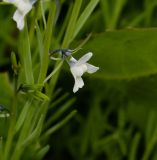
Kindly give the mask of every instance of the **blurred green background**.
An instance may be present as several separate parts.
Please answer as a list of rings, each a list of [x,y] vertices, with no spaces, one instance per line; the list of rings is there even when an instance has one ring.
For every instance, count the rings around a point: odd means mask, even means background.
[[[70,46],[73,50],[79,44],[92,32],[92,36],[79,52],[75,56],[78,58],[90,51],[94,53],[90,62],[95,65],[101,68],[96,74],[84,76],[85,84],[84,88],[75,94],[72,93],[73,82],[73,78],[67,69],[67,64],[64,65],[57,84],[56,89],[62,88],[62,92],[67,94],[71,98],[72,102],[70,100],[71,107],[78,110],[77,115],[67,124],[51,136],[49,143],[51,147],[49,152],[44,160],[125,160],[157,160],[157,77],[157,27],[157,0],[101,0],[79,34]],[[12,75],[10,57],[11,50],[17,51],[17,45],[16,41],[18,34],[15,24],[12,20],[11,16],[15,8],[12,7],[0,5],[0,68],[0,103],[9,106],[11,102],[11,96],[12,92],[11,87]],[[71,0],[66,1],[62,0],[60,3],[60,9],[59,14],[54,31],[54,39],[59,35],[62,24],[73,1]],[[65,96],[61,102],[55,106],[55,109],[62,107],[67,97]],[[82,10],[84,9],[89,0],[83,1]],[[54,113],[49,112],[48,117]],[[10,74],[8,78],[6,72]],[[59,39],[62,41],[62,37]]]

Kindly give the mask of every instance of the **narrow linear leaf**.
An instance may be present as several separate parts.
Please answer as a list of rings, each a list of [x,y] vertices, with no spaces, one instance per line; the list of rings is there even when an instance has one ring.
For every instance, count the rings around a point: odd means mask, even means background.
[[[72,38],[73,40],[75,38],[81,29],[83,25],[84,25],[86,21],[93,11],[97,4],[98,4],[99,0],[91,0],[88,5],[83,12],[77,21],[75,28],[75,31]]]
[[[140,133],[136,133],[136,134],[133,138],[131,145],[131,147],[129,155],[129,160],[136,160],[136,157],[138,152],[138,148],[139,142],[141,138],[141,134]]]
[[[36,21],[36,28],[37,38],[39,50],[40,56],[40,61],[42,61],[43,53],[44,48],[43,43],[43,37],[38,24]]]
[[[15,129],[15,133],[19,131],[19,130],[22,126],[24,122],[27,115],[28,110],[31,104],[31,101],[27,101],[21,112],[16,124]]]
[[[47,145],[46,146],[39,150],[36,156],[36,159],[38,160],[42,160],[48,151],[50,147],[51,146]]]
[[[95,146],[99,149],[100,149],[104,146],[108,145],[109,144],[113,141],[115,140],[115,134],[110,134],[112,135],[106,136],[106,137],[101,139],[95,143]]]
[[[44,4],[43,6],[44,1],[40,1],[41,12],[44,26],[45,29],[46,27],[46,20],[44,12]]]
[[[32,66],[32,61],[30,47],[29,38],[27,26],[26,24],[24,30],[21,34],[21,44],[22,42],[21,46],[20,55],[24,68],[26,80],[27,83],[32,84],[34,83],[34,80]]]
[[[112,17],[110,19],[109,26],[106,26],[110,29],[115,29],[117,27],[117,23],[120,16],[123,8],[127,1],[125,0],[117,0],[114,6]]]
[[[64,94],[59,97],[58,98],[58,99],[53,102],[52,105],[50,105],[49,109],[51,109],[58,105],[60,104],[58,103],[60,103],[66,99],[67,97],[68,99],[69,93],[66,93]]]
[[[32,133],[25,138],[27,139],[23,139],[23,142],[21,138],[21,140],[19,140],[19,142],[16,146],[16,148],[13,154],[12,153],[12,157],[11,160],[16,160],[20,159],[20,157],[22,154],[26,146],[27,147],[29,145],[38,138],[41,132],[43,120],[44,120],[44,116],[42,114],[41,116],[38,123],[36,127]]]
[[[45,101],[43,100],[48,101],[49,101],[49,97],[45,94],[39,91],[35,91],[33,96],[33,93],[32,95],[33,97],[40,101]]]
[[[46,78],[43,83],[46,83],[55,73],[59,70],[63,63],[63,61],[61,61],[55,68]]]
[[[45,139],[46,138],[53,133],[59,129],[69,121],[77,112],[75,109],[74,111],[73,111],[61,121],[49,129],[47,131],[42,137],[41,139]]]
[[[46,76],[47,71],[48,67],[49,58],[48,55],[51,42],[51,39],[53,31],[53,26],[55,19],[55,12],[56,10],[55,3],[56,2],[52,1],[50,3],[49,13],[48,20],[46,27],[45,33],[44,46],[44,52],[42,56],[40,70],[38,81],[40,83],[42,83]]]
[[[73,6],[73,4],[71,3],[68,10],[68,13],[67,13],[63,23],[62,26],[61,31],[60,29],[59,33],[57,37],[57,42],[60,42],[65,33],[66,29],[67,26],[72,12]]]
[[[55,114],[51,116],[47,123],[46,122],[46,126],[48,126],[53,122],[59,118],[63,113],[65,113],[66,110],[68,110],[68,108],[72,106],[72,105],[75,101],[75,98],[69,100],[61,106],[60,107],[57,111],[56,113],[55,111]]]
[[[153,135],[149,143],[146,147],[145,151],[143,155],[142,160],[146,160],[150,159],[151,154],[153,151],[157,143],[157,135],[156,137],[157,133],[157,126],[154,131]]]
[[[3,145],[3,139],[4,138],[0,137],[0,159],[3,159],[3,151],[4,153],[3,148],[4,150]]]
[[[19,147],[19,148],[22,147],[28,146],[32,141],[38,138],[41,132],[43,120],[44,120],[44,116],[42,114],[37,125],[33,132],[29,135],[26,139]]]
[[[151,110],[148,116],[148,121],[146,126],[145,135],[146,141],[146,145],[148,145],[152,137],[153,132],[155,127],[156,127],[156,118],[157,120],[156,116],[157,112],[153,110]],[[155,87],[154,85],[153,87]],[[156,103],[156,100],[155,101]]]
[[[76,25],[76,20],[77,20],[80,9],[81,8],[82,0],[75,0],[75,1],[71,15],[68,26],[66,32],[63,42],[62,48],[63,46],[63,48],[68,47],[68,46],[72,40],[72,39]]]

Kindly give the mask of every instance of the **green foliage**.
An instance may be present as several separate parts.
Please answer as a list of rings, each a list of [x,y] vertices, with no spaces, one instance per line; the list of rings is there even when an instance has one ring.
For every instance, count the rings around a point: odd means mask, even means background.
[[[37,160],[52,159],[99,160],[103,159],[112,160],[118,160],[125,159],[134,160],[138,159],[145,160],[157,160],[156,150],[157,146],[157,127],[156,123],[157,107],[156,99],[157,95],[157,55],[156,57],[157,25],[156,10],[157,2],[154,0],[131,1],[121,0],[86,0],[88,1],[77,0],[71,1],[59,0],[42,1],[38,0],[31,11],[25,18],[25,28],[21,31],[17,31],[15,22],[11,18],[15,8],[3,2],[0,2],[0,22],[4,28],[0,30],[0,38],[1,42],[0,47],[0,104],[6,108],[10,116],[6,117],[0,117],[0,160]],[[49,60],[49,50],[60,48],[79,49],[80,45],[83,48],[75,55],[79,57],[90,51],[94,53],[91,63],[101,68],[96,74],[85,76],[85,87],[78,92],[76,99],[71,93],[73,76],[69,77],[69,67],[67,72],[67,67],[62,59],[56,62]]]
[[[111,31],[103,33],[99,35],[94,36],[90,42],[85,46],[85,51],[91,50],[95,53],[97,53],[97,55],[93,58],[95,64],[99,64],[101,70],[94,75],[105,79],[129,79],[138,78],[144,76],[148,76],[154,74],[156,74],[157,70],[155,69],[157,68],[156,63],[157,58],[156,53],[156,44],[157,30],[155,29],[131,29],[129,30]]]
[[[74,39],[74,33],[77,24],[79,28],[75,35],[75,37],[92,12],[98,2],[94,3],[89,3],[88,7],[83,14],[85,18],[82,23],[77,23],[80,18],[80,12],[82,1],[76,0],[73,4],[73,15],[67,15],[67,19],[65,25],[62,29],[66,33],[61,35],[61,38],[58,42],[58,37],[54,34],[57,30],[56,25],[58,10],[64,3],[64,1],[58,4],[58,1],[47,1],[49,2],[37,1],[30,14],[25,17],[25,28],[21,31],[16,30],[15,22],[14,24],[11,18],[4,19],[5,15],[5,10],[1,10],[1,24],[3,24],[4,30],[0,34],[0,38],[3,42],[0,46],[0,51],[8,54],[7,58],[1,54],[2,60],[1,65],[6,66],[5,72],[0,74],[0,102],[1,106],[5,106],[9,116],[5,117],[0,117],[0,138],[0,159],[5,160],[34,159],[38,160],[44,158],[50,148],[48,144],[50,136],[74,117],[77,111],[71,108],[75,101],[75,98],[70,98],[70,96],[61,91],[54,89],[56,85],[63,61],[49,65],[49,51],[52,45],[68,47]],[[0,7],[6,7],[15,9],[10,2],[9,6],[8,4],[2,1]],[[11,17],[12,13],[8,13],[7,17]],[[0,112],[3,112],[2,107]],[[14,25],[10,25],[12,22]],[[15,37],[11,35],[17,35]]]

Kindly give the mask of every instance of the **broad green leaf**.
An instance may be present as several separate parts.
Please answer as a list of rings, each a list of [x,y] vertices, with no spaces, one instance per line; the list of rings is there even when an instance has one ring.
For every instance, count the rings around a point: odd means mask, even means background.
[[[109,79],[131,79],[140,77],[144,76],[148,76],[157,73],[157,44],[156,46],[157,40],[157,30],[156,28],[154,29],[139,29],[129,30],[113,31],[109,31],[95,36],[86,46],[83,51],[90,51],[94,53],[94,55],[92,58],[93,62],[94,60],[94,65],[98,66],[101,68],[100,69],[95,75],[100,78]]]

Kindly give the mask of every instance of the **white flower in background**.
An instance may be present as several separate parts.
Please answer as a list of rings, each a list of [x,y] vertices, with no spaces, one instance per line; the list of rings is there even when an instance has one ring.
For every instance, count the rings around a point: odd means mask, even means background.
[[[13,17],[14,21],[16,21],[17,25],[17,29],[18,27],[20,31],[21,30],[24,28],[24,18],[27,13],[32,9],[32,5],[37,1],[35,0],[2,0],[5,2],[10,3],[17,7],[17,9],[14,14]]]
[[[74,78],[75,82],[73,89],[73,91],[74,93],[78,91],[80,89],[78,88],[82,88],[84,85],[84,84],[83,80],[81,76],[86,72],[88,73],[92,73],[96,72],[99,68],[100,67],[96,67],[90,64],[86,63],[92,56],[93,54],[90,52],[81,57],[78,61],[74,58],[72,57],[68,63],[69,63],[70,67],[70,69]]]

